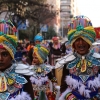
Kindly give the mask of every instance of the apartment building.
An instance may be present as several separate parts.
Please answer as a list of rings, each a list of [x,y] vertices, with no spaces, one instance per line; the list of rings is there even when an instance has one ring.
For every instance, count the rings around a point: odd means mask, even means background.
[[[52,21],[51,20],[49,24],[48,22],[48,25],[53,26],[56,32],[59,33],[60,25],[60,0],[47,0],[47,3],[51,5],[52,5],[53,8],[51,9],[57,11],[58,13]]]
[[[60,27],[60,32],[62,37],[64,37],[67,33],[67,26],[73,16],[79,15],[79,11],[77,5],[77,0],[60,0],[60,24],[61,22]]]

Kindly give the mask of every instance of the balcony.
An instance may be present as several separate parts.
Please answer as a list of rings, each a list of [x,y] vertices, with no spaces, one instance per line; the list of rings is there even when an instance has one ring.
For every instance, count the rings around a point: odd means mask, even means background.
[[[71,11],[71,9],[61,9],[60,12],[66,12],[70,13]]]
[[[62,6],[71,6],[71,4],[63,3],[59,4]]]
[[[61,0],[60,5],[71,5],[71,2],[63,1],[62,2]]]
[[[70,14],[60,14],[61,17],[70,17]]]
[[[65,9],[70,10],[72,8],[69,6],[62,6],[61,4],[60,9]]]
[[[71,6],[71,4],[63,3],[62,3],[59,5],[66,6]]]

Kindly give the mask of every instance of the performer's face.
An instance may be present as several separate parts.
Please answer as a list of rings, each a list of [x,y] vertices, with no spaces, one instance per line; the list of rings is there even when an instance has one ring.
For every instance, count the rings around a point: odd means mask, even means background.
[[[53,41],[54,44],[58,44],[60,42],[57,40],[53,40]]]
[[[36,40],[35,43],[35,45],[42,43],[38,40]]]
[[[12,60],[12,58],[9,53],[6,49],[0,49],[0,71],[7,69],[9,67],[10,67]]]
[[[81,38],[79,38],[73,43],[73,47],[76,52],[81,55],[84,55],[88,53],[89,51],[90,45],[85,41]]]
[[[39,65],[40,64],[39,60],[35,54],[33,57],[32,65]]]

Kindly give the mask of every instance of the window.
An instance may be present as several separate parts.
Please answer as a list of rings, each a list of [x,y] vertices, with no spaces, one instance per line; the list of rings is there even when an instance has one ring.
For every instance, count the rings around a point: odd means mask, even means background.
[[[65,0],[66,1],[61,1],[61,4],[66,3],[68,2]]]
[[[69,10],[70,8],[70,6],[61,6],[61,9],[64,9]]]

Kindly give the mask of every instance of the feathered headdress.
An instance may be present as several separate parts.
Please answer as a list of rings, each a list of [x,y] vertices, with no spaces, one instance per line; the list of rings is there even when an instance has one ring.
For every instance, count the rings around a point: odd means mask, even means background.
[[[10,54],[13,59],[14,59],[14,55],[16,51],[17,41],[17,37],[15,36],[16,28],[15,27],[10,20],[6,21],[5,20],[1,20],[0,23],[0,48],[5,48]]]
[[[90,45],[95,41],[96,34],[94,28],[93,29],[92,24],[89,18],[85,16],[77,16],[73,18],[71,22],[68,26],[68,39],[71,44],[73,44],[76,39],[80,37],[83,39]]]
[[[6,34],[13,35],[15,35],[17,31],[17,30],[13,23],[9,20],[0,20],[0,31]]]
[[[40,63],[43,63],[46,59],[49,53],[49,48],[48,50],[45,46],[37,45],[36,45],[33,50],[33,57],[34,55],[39,59]]]

